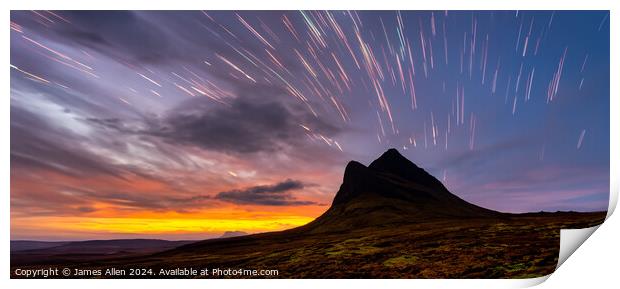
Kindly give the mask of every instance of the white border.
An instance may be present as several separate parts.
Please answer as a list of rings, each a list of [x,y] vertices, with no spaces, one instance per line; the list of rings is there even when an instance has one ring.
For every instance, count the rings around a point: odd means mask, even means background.
[[[393,0],[370,1],[340,0],[286,1],[281,2],[264,0],[254,1],[245,0],[207,1],[176,0],[172,1],[126,0],[94,1],[57,0],[51,1],[37,0],[1,1],[3,11],[2,18],[5,24],[9,22],[10,10],[47,9],[82,9],[97,10],[101,9],[136,10],[144,9],[155,10],[195,10],[202,9],[237,10],[273,10],[322,9],[390,10],[394,9],[407,10],[514,10],[612,10],[610,15],[611,31],[611,52],[620,51],[619,38],[619,1],[609,0],[565,1],[551,0],[503,0],[499,1],[479,0],[466,0],[401,1]],[[1,288],[109,288],[113,286],[151,288],[168,288],[180,286],[184,288],[237,288],[241,286],[264,288],[303,288],[332,287],[336,288],[349,287],[375,288],[386,286],[400,288],[410,288],[414,286],[438,288],[503,288],[531,286],[541,283],[549,277],[523,280],[270,280],[211,280],[207,281],[185,280],[9,280],[10,184],[10,156],[9,125],[10,121],[9,78],[8,64],[2,72],[2,83],[6,94],[0,99],[0,136],[4,136],[0,142],[0,186],[2,194],[1,226],[0,237],[2,241],[0,264]],[[618,250],[609,252],[618,241],[616,237],[616,243],[609,243],[609,238],[604,240],[598,239],[598,232],[592,240],[606,245],[594,247],[587,243],[581,250],[591,252],[588,256],[575,252],[583,260],[593,256],[599,265],[566,262],[570,267],[565,270],[561,267],[544,286],[572,287],[576,284],[583,286],[591,282],[582,282],[589,276],[596,276],[596,283],[601,286],[610,288],[618,283],[615,279]],[[617,56],[612,53],[611,58],[611,96],[610,110],[611,118],[611,194],[608,218],[615,208],[618,197],[618,178],[619,174],[618,151],[620,144],[618,137],[620,120],[618,109],[620,105],[618,85],[620,64]],[[605,236],[618,236],[618,221],[614,227],[606,223],[601,226]],[[1,48],[5,59],[5,65],[10,62],[10,46],[7,40]],[[3,39],[9,40],[10,29],[6,27],[2,31]],[[607,275],[597,274],[606,271]]]

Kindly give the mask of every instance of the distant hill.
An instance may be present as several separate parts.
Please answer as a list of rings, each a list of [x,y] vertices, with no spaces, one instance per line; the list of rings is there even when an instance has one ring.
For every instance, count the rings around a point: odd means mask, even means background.
[[[24,251],[29,250],[44,249],[61,246],[71,242],[68,242],[42,241],[20,240],[10,240],[10,252]]]
[[[78,260],[83,261],[113,257],[149,254],[168,250],[191,243],[196,241],[172,241],[152,239],[117,239],[115,240],[96,240],[64,242],[21,241],[11,241],[11,248],[12,260],[14,264],[28,263],[65,262]]]
[[[18,241],[11,241],[12,251],[30,251],[35,254],[38,250],[43,250],[47,253],[55,253],[59,254],[69,252],[73,254],[112,254],[120,251],[131,252],[143,251],[164,250],[191,243],[193,241],[172,241],[153,239],[115,239],[113,240],[93,240],[83,241],[61,242]]]
[[[241,231],[226,231],[218,238],[225,238],[236,237],[248,235],[248,233]]]

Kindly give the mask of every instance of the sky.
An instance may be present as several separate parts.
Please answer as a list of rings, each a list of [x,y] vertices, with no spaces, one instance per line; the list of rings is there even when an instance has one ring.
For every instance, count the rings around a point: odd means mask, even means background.
[[[453,194],[478,205],[505,212],[561,211],[606,211],[609,193],[610,65],[608,11],[87,11],[11,11],[11,90],[10,94],[11,174],[11,239],[62,240],[133,238],[196,239],[216,237],[226,231],[265,232],[303,225],[327,210],[342,180],[345,165],[352,159],[368,164],[389,148],[394,148],[443,182]]]

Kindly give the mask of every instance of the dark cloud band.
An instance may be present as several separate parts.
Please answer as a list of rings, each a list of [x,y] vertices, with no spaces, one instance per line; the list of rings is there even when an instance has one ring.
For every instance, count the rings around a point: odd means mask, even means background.
[[[215,197],[215,199],[230,202],[237,204],[250,205],[286,206],[295,205],[316,205],[316,203],[311,201],[305,201],[297,200],[291,193],[291,191],[302,189],[306,186],[302,182],[294,180],[288,179],[284,181],[273,185],[266,185],[250,187],[242,190],[232,190],[218,193]]]

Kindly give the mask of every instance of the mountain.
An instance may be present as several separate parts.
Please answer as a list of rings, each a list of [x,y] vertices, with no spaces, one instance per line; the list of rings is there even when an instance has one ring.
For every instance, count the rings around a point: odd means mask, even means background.
[[[45,241],[41,241],[21,240],[10,240],[10,251],[13,252],[31,250],[41,249],[45,249],[57,247],[71,242]]]
[[[112,240],[92,240],[71,242],[58,246],[50,248],[45,251],[59,254],[63,253],[80,254],[113,254],[119,252],[152,252],[161,251],[173,248],[193,242],[191,241],[173,241],[153,239],[114,239]]]
[[[329,209],[321,216],[303,228],[313,232],[344,231],[367,226],[386,226],[397,223],[419,223],[434,219],[502,217],[502,213],[480,207],[470,203],[449,192],[441,182],[421,168],[403,156],[395,149],[389,149],[367,167],[356,161],[349,162],[345,169],[343,181]]]
[[[241,231],[226,231],[218,238],[227,238],[243,236],[248,235],[248,233]]]
[[[169,250],[195,241],[172,241],[153,239],[116,239],[114,240],[99,240],[56,242],[26,241],[11,241],[11,248],[12,264],[18,265],[23,264],[36,263],[54,260],[54,262],[64,261],[79,260],[84,261],[92,259],[96,260],[113,257],[128,256],[154,253]]]

